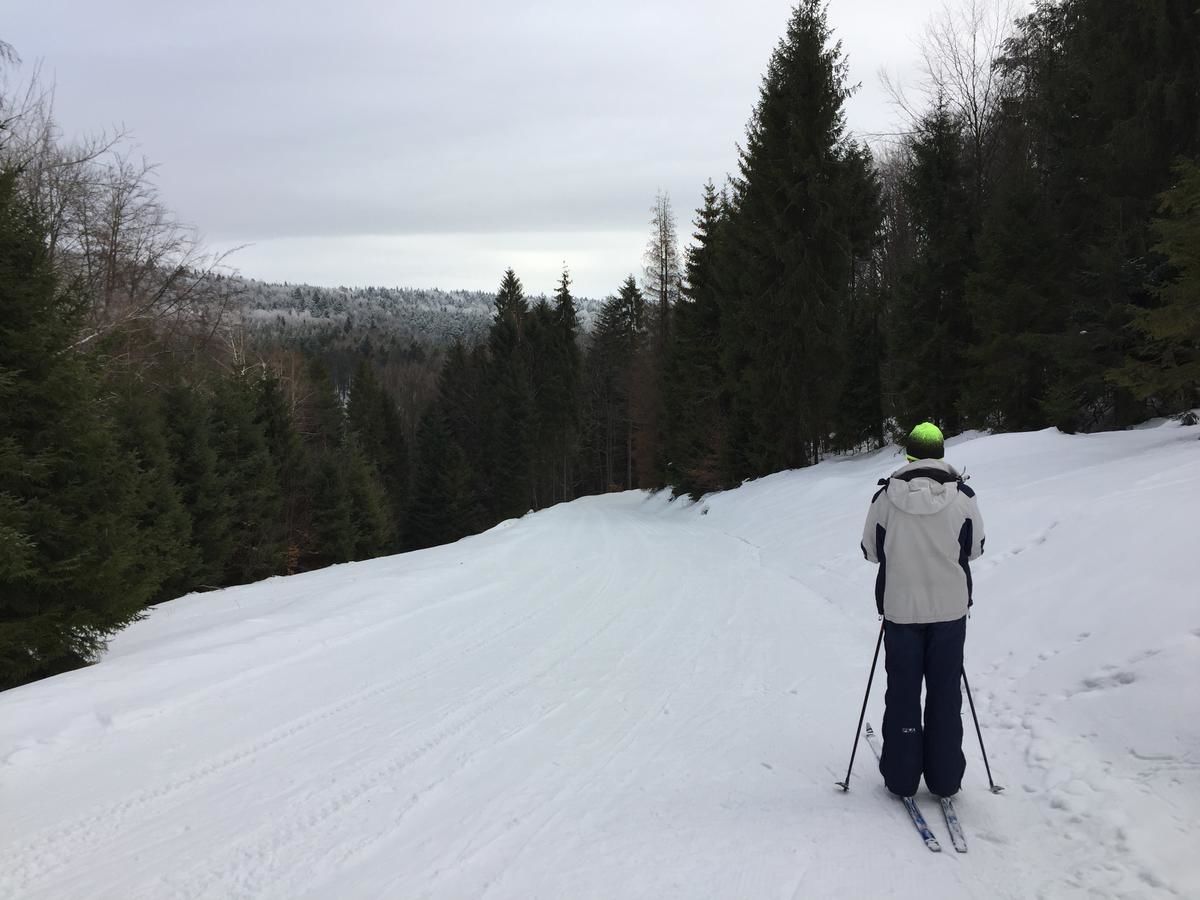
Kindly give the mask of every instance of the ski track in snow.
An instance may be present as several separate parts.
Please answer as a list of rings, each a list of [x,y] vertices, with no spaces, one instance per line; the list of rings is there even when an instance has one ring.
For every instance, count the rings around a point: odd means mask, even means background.
[[[762,479],[696,504],[631,493],[568,503],[442,548],[174,600],[119,637],[101,665],[0,694],[0,898],[687,898],[922,897],[1103,898],[1200,896],[1194,834],[1200,833],[1200,738],[1194,685],[1200,670],[1200,612],[1189,567],[1200,500],[1200,452],[1192,430],[1171,424],[1130,432],[1069,438],[1054,432],[957,439],[947,457],[970,469],[988,527],[988,551],[976,568],[976,606],[968,631],[967,665],[1001,797],[989,794],[965,702],[968,777],[956,802],[971,852],[929,854],[860,751],[848,796],[832,787],[843,775],[875,636],[873,570],[855,551],[874,481],[898,464],[888,451]],[[880,719],[884,684],[881,665],[867,718]],[[940,816],[933,831],[949,847]]]

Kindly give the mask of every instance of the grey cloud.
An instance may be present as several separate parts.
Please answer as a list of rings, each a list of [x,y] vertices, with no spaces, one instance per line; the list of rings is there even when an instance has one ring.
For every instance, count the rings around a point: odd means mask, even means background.
[[[0,34],[28,60],[42,59],[57,81],[57,112],[67,130],[94,130],[122,121],[132,129],[148,157],[161,163],[160,182],[166,201],[215,240],[234,242],[361,234],[404,235],[643,231],[656,189],[670,191],[685,235],[703,182],[731,171],[770,51],[783,33],[790,7],[774,0],[733,3],[617,0],[606,3],[497,2],[209,2],[191,5],[149,0],[109,0],[105,5],[45,0],[8,11]],[[850,104],[850,125],[861,131],[886,131],[895,119],[875,79],[880,66],[909,71],[915,55],[912,39],[941,0],[834,0],[830,15],[863,88]],[[352,254],[330,253],[352,268]],[[613,260],[614,272],[637,266]]]

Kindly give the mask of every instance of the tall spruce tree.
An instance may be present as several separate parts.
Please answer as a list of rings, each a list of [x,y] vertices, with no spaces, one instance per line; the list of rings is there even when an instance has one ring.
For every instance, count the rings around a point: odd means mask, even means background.
[[[849,212],[846,235],[851,252],[848,287],[840,293],[843,342],[839,351],[843,360],[835,409],[831,417],[831,431],[827,442],[830,449],[843,450],[882,444],[884,427],[882,374],[886,356],[881,323],[884,307],[879,278],[879,266],[882,232],[882,189],[873,159],[867,152],[850,153],[846,160],[846,207]]]
[[[646,299],[631,274],[622,284],[617,294],[604,302],[599,313],[589,354],[591,412],[589,425],[590,441],[598,468],[600,491],[622,486],[627,489],[645,485],[640,479],[649,477],[649,473],[638,471],[635,464],[641,429],[637,417],[638,364],[648,344],[648,315]]]
[[[579,439],[582,373],[582,356],[579,344],[579,318],[574,298],[570,290],[571,280],[565,266],[554,296],[554,321],[552,347],[553,365],[547,381],[542,388],[548,395],[554,454],[555,481],[561,485],[557,499],[572,500],[574,481],[572,461],[578,448]]]
[[[525,334],[528,359],[533,414],[530,431],[530,507],[536,510],[551,503],[555,480],[553,476],[555,416],[555,408],[552,385],[555,375],[555,330],[553,309],[545,298],[539,298],[532,306],[527,316]]]
[[[686,282],[681,299],[676,308],[674,338],[669,348],[664,389],[667,475],[677,494],[688,493],[694,498],[723,486],[721,474],[725,454],[726,411],[723,396],[724,379],[721,364],[721,294],[727,277],[722,270],[724,247],[723,231],[728,221],[728,206],[711,181],[704,185],[703,204],[697,212],[692,245],[686,250]]]
[[[893,299],[887,332],[892,341],[894,389],[897,402],[893,412],[900,422],[936,421],[948,434],[961,431],[961,396],[967,372],[966,354],[974,339],[966,296],[967,279],[974,266],[974,243],[971,232],[971,210],[974,182],[968,161],[962,125],[951,113],[944,98],[939,97],[933,110],[920,119],[908,146],[909,160],[900,182],[908,213],[912,254],[904,263]]]
[[[520,280],[511,268],[506,271],[496,297],[494,317],[488,340],[493,401],[491,417],[492,455],[489,472],[492,490],[493,514],[498,519],[520,517],[533,506],[534,443],[536,422],[531,363],[526,331],[529,309]]]
[[[878,215],[869,202],[873,192],[861,182],[871,177],[866,151],[846,136],[843,104],[852,93],[840,44],[832,42],[823,1],[800,0],[788,24],[787,33],[772,55],[740,158],[731,235],[737,278],[723,299],[722,323],[727,329],[723,359],[733,401],[731,444],[738,449],[734,475],[741,478],[814,463],[833,426],[835,408],[845,374],[841,352],[856,258],[867,249],[856,245],[856,236],[874,233],[861,222]]]

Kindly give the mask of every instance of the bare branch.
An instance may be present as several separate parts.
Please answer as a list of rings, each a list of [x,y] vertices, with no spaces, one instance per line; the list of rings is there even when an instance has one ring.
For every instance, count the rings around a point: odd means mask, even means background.
[[[967,140],[975,177],[977,196],[982,191],[993,153],[989,132],[1006,90],[1011,90],[996,63],[1014,26],[1018,9],[1017,0],[957,0],[956,4],[947,3],[928,24],[919,43],[922,73],[918,88],[924,99],[920,107],[908,99],[902,86],[882,74],[883,85],[914,128],[930,106],[945,105],[962,126]]]

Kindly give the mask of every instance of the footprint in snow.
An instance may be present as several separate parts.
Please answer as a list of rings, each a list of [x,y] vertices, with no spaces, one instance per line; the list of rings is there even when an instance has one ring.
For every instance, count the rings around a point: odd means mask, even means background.
[[[1087,677],[1081,684],[1080,692],[1087,692],[1108,689],[1132,684],[1137,680],[1137,676],[1132,672],[1128,671],[1118,671],[1111,675]]]

